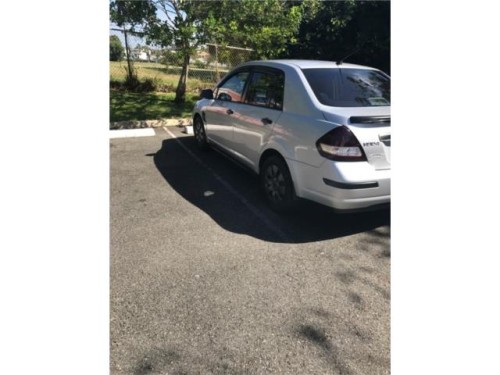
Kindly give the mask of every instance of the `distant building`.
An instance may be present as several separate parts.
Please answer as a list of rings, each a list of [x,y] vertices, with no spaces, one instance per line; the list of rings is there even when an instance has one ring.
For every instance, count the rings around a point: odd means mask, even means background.
[[[131,52],[131,56],[133,60],[139,61],[156,62],[159,60],[159,56],[160,52],[159,50],[152,50],[146,47],[135,47]]]

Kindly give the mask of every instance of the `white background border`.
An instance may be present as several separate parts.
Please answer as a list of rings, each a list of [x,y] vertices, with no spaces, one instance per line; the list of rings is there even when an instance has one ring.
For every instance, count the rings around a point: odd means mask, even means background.
[[[108,2],[81,3],[53,2],[9,3],[1,9],[10,21],[1,25],[4,55],[0,60],[2,76],[2,121],[0,147],[2,165],[1,214],[2,222],[0,276],[2,304],[0,320],[2,373],[109,374],[109,181]],[[393,160],[391,240],[392,274],[392,375],[500,374],[498,356],[499,318],[499,232],[498,143],[499,127],[498,14],[489,1],[451,2],[392,1],[392,114]]]

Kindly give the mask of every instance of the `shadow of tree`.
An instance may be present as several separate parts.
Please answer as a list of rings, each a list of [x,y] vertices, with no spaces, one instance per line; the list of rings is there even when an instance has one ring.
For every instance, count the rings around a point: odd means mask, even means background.
[[[390,221],[387,226],[377,228],[373,230],[365,232],[365,239],[361,242],[362,245],[360,249],[363,251],[372,253],[376,256],[380,258],[390,258],[390,254],[391,255],[389,242],[390,240]]]
[[[344,375],[348,375],[351,373],[346,363],[342,360],[337,347],[330,342],[326,335],[325,331],[322,327],[313,325],[302,325],[298,327],[297,332],[300,336],[306,339],[318,347],[323,351],[323,354],[329,363],[336,369],[339,374]]]
[[[355,373],[369,373],[367,372],[359,372],[361,368],[370,369],[375,373],[386,373],[390,367],[390,359],[386,353],[378,351],[375,345],[379,338],[375,337],[369,329],[358,326],[357,318],[326,311],[320,308],[297,310],[297,321],[293,329],[295,336],[300,339],[305,339],[307,343],[311,344],[311,348],[316,348],[318,356],[330,366],[333,373],[347,375]]]
[[[235,366],[234,361],[229,354],[218,348],[213,347],[209,358],[198,357],[194,352],[187,350],[181,351],[181,355],[178,351],[156,348],[146,351],[136,361],[135,366],[127,372],[136,375],[145,375],[168,374],[176,375],[201,374],[205,374],[238,375],[243,373]]]
[[[176,351],[170,350],[166,350],[157,348],[151,350],[142,356],[138,362],[133,370],[133,375],[143,375],[163,373],[164,368],[174,365],[182,358]]]

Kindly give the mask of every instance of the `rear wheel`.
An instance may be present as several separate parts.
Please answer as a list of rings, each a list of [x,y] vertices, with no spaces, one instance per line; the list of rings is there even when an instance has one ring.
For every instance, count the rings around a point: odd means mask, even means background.
[[[297,201],[292,179],[288,168],[285,161],[279,156],[274,155],[267,158],[263,163],[260,174],[261,182],[262,187],[267,200],[272,209],[281,212],[286,212],[291,210],[296,207]]]
[[[194,119],[193,126],[194,134],[198,147],[203,150],[207,150],[208,148],[208,144],[205,130],[203,122],[200,116],[196,116]]]

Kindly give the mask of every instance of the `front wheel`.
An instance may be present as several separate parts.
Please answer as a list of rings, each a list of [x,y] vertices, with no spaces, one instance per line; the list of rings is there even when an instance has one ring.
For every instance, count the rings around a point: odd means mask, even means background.
[[[208,143],[204,126],[202,119],[198,116],[195,116],[193,126],[194,134],[198,147],[203,150],[207,150],[208,148]]]
[[[273,210],[280,212],[286,212],[290,211],[296,207],[297,201],[292,179],[288,168],[285,161],[281,157],[274,155],[266,159],[263,164],[260,173],[261,183],[266,199]]]

